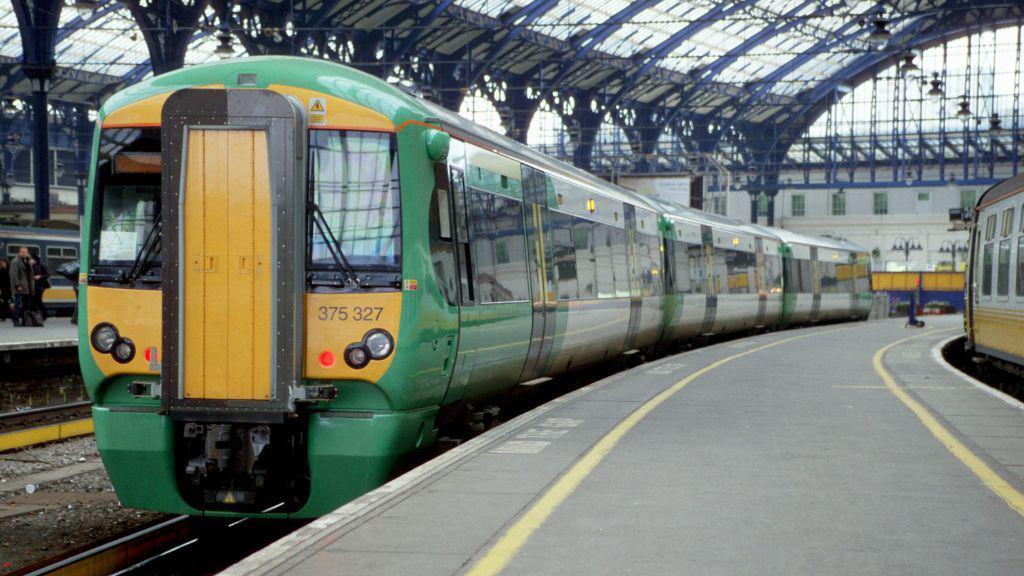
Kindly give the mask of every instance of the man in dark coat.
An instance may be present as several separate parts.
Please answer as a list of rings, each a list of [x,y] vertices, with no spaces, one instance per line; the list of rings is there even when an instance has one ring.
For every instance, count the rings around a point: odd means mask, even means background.
[[[34,282],[32,309],[38,311],[45,321],[48,316],[43,300],[43,295],[46,289],[51,287],[49,280],[50,274],[48,268],[42,261],[37,252],[31,255],[34,276],[33,274]]]
[[[4,321],[12,316],[11,305],[12,296],[10,270],[9,263],[6,259],[0,258],[0,322]]]
[[[14,321],[16,327],[24,325],[25,314],[31,309],[32,297],[34,290],[34,274],[28,248],[21,247],[18,254],[11,262],[10,283],[14,298]]]

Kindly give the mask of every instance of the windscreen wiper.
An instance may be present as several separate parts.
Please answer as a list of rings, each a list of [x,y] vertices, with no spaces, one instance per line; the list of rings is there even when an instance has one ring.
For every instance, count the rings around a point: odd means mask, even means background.
[[[132,267],[126,277],[126,281],[130,284],[140,279],[147,269],[148,265],[158,251],[157,248],[161,244],[162,234],[162,215],[159,211],[153,220],[153,226],[148,233],[140,250],[136,257]]]
[[[321,210],[315,202],[309,202],[309,213],[314,225],[320,233],[323,238],[328,249],[338,268],[344,276],[346,284],[359,285],[359,280],[348,261],[338,241],[334,235]]]

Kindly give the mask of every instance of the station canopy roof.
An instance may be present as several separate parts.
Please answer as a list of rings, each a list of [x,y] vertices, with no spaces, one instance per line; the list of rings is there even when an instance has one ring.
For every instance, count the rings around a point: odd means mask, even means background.
[[[891,2],[802,0],[693,0],[689,1],[619,0],[441,0],[434,2],[382,0],[308,0],[299,6],[286,0],[239,0],[231,3],[235,56],[247,54],[237,36],[255,25],[252,14],[288,14],[289,36],[304,31],[345,36],[378,33],[388,47],[411,44],[395,61],[470,63],[474,78],[492,77],[517,79],[552,91],[564,87],[600,92],[606,102],[648,104],[669,108],[683,106],[696,113],[726,117],[740,115],[753,122],[769,120],[813,94],[844,81],[866,61],[900,58],[903,43],[977,3],[945,0],[896,0]],[[57,75],[51,91],[54,98],[75,101],[96,101],[120,86],[149,76],[149,54],[143,35],[125,4],[134,1],[156,8],[164,0],[101,1],[97,11],[85,18],[68,5],[62,12],[56,50]],[[0,71],[5,93],[29,93],[28,83],[19,72],[21,41],[11,2],[24,0],[0,0]],[[218,11],[209,6],[196,29],[185,63],[193,64],[216,59]],[[881,18],[891,39],[882,50],[868,38]]]

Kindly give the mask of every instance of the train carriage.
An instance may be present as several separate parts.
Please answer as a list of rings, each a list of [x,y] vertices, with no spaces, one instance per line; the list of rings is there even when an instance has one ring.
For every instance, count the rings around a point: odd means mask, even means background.
[[[43,301],[48,310],[54,313],[71,313],[75,303],[75,293],[72,284],[57,272],[57,267],[64,263],[78,261],[80,238],[78,230],[14,226],[0,226],[0,256],[9,260],[15,256],[21,247],[27,247],[31,253],[37,254],[50,271],[51,276],[49,280],[52,287],[44,292]]]
[[[966,291],[965,323],[967,330],[967,348],[973,353],[1019,375],[1024,374],[1024,338],[1020,337],[1024,329],[1024,175],[1017,175],[990,188],[981,195],[976,206],[971,231]]]
[[[384,482],[399,457],[431,443],[438,426],[471,404],[519,385],[539,383],[558,374],[690,337],[778,327],[785,319],[785,243],[773,231],[645,199],[548,157],[358,71],[318,60],[266,56],[194,67],[153,78],[113,96],[100,110],[86,210],[83,307],[80,360],[93,404],[98,446],[119,497],[125,505],[188,514],[318,516]]]

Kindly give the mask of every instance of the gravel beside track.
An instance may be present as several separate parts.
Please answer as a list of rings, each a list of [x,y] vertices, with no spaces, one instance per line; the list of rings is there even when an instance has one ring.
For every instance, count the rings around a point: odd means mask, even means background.
[[[5,486],[35,475],[57,471],[68,466],[100,461],[94,437],[84,437],[6,453],[0,455],[0,570],[0,574],[6,575],[45,559],[158,519],[162,514],[120,507],[105,471],[101,468],[36,485],[33,494],[21,489],[14,492],[4,490]]]

